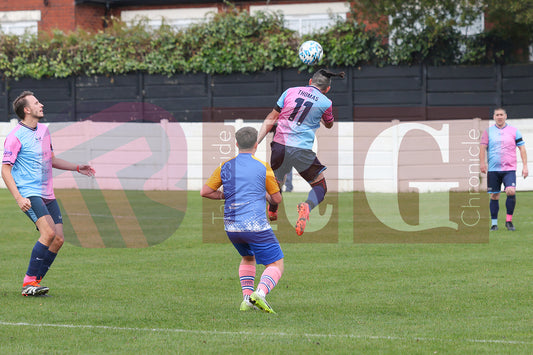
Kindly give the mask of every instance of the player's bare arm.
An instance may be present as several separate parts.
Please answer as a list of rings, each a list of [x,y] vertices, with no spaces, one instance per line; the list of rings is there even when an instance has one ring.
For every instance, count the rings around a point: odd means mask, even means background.
[[[525,179],[528,175],[527,154],[527,151],[524,145],[519,146],[519,147],[521,159],[523,164],[522,175]]]
[[[73,171],[77,171],[81,174],[88,176],[93,176],[95,175],[95,171],[91,166],[86,164],[82,165],[78,165],[64,160],[56,157],[53,154],[52,159],[52,167],[57,169],[64,170]]]
[[[483,144],[481,144],[480,147],[480,153],[479,157],[480,161],[480,169],[481,173],[487,173],[488,168],[486,156],[487,152],[487,146]]]
[[[264,121],[259,131],[257,143],[260,144],[266,135],[270,132],[272,128],[276,123],[279,117],[280,112],[279,112],[275,109],[273,109],[267,116]]]
[[[20,194],[13,177],[11,171],[13,167],[9,164],[2,164],[2,177],[8,189],[14,198],[18,205],[20,209],[24,212],[28,211],[31,207],[31,203],[29,199],[24,197]]]
[[[328,122],[326,122],[322,117],[321,121],[324,126],[329,129],[331,129],[333,127],[334,123],[334,121]]]
[[[200,192],[201,196],[206,198],[216,200],[220,200],[224,199],[224,192],[219,189],[215,190],[210,187],[206,184],[204,184]]]
[[[276,205],[280,204],[282,200],[282,196],[280,192],[277,192],[271,195],[267,193],[266,194],[266,198],[268,203],[271,204],[276,204]]]

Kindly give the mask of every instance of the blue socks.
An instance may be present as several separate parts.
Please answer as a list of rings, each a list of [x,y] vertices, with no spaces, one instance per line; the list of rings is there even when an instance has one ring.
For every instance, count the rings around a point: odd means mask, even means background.
[[[491,199],[490,202],[490,210],[492,222],[492,225],[496,225],[497,223],[499,208],[499,200],[495,200]],[[516,195],[506,196],[506,203],[507,215],[513,215],[516,204]]]
[[[26,275],[31,276],[39,276],[42,267],[46,257],[48,251],[48,247],[37,241],[32,251],[29,264]]]
[[[495,200],[491,199],[490,202],[490,211],[492,221],[497,220],[498,216],[499,208],[499,200]],[[495,224],[493,221],[493,225]]]
[[[325,179],[323,179],[311,185],[313,187],[312,188],[308,195],[308,200],[307,198],[306,202],[309,206],[309,210],[311,210],[324,200],[325,195],[327,191],[327,187],[326,184]]]
[[[507,196],[506,203],[507,214],[509,215],[513,215],[516,203],[516,196],[514,195],[510,196]]]
[[[37,277],[39,280],[44,278],[44,277],[48,271],[51,265],[55,259],[57,255],[57,253],[50,252],[47,248],[44,259],[38,273]]]

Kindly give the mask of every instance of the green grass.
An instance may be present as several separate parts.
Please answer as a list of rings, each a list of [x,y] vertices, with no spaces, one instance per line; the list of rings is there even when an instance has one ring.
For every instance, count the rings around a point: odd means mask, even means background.
[[[282,243],[285,256],[285,274],[268,299],[278,314],[238,311],[241,297],[237,268],[240,258],[230,244],[203,244],[201,200],[197,192],[189,193],[185,217],[177,232],[163,243],[144,249],[109,248],[87,249],[66,243],[44,282],[51,289],[49,298],[21,297],[20,289],[30,252],[38,236],[27,217],[22,214],[7,191],[2,189],[0,196],[2,231],[0,238],[0,354],[51,353],[55,354],[140,353],[243,353],[420,354],[448,353],[465,354],[529,354],[533,352],[533,299],[531,286],[533,278],[532,227],[533,193],[519,192],[515,221],[518,231],[513,233],[502,230],[490,234],[490,244],[353,244],[352,194],[344,194],[339,197],[339,237],[336,243]]]

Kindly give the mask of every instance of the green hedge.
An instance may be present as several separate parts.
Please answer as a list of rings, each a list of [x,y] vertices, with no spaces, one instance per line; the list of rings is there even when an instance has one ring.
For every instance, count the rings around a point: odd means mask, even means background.
[[[311,38],[321,42],[325,53],[320,66],[354,66],[366,64],[381,66],[396,64],[410,64],[427,63],[434,65],[467,64],[484,64],[504,61],[506,42],[489,33],[467,38],[450,29],[435,33],[431,28],[416,36],[403,35],[401,45],[389,48],[384,37],[350,20],[337,19],[335,27],[317,31],[314,35],[301,38],[293,31],[284,27],[282,15],[274,13],[259,13],[254,16],[233,9],[227,12],[215,14],[212,20],[178,31],[166,25],[154,31],[142,21],[130,27],[114,18],[113,26],[105,31],[93,34],[81,31],[68,34],[58,31],[48,34],[18,36],[0,35],[0,74],[6,78],[29,77],[33,78],[105,75],[116,75],[139,71],[170,76],[177,73],[197,73],[220,74],[270,71],[279,68],[297,68],[301,70],[313,70],[299,62],[297,51],[300,42]]]

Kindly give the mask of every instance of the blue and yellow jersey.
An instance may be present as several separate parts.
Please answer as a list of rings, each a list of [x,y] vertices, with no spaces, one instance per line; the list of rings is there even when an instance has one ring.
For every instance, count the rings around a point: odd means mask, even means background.
[[[273,171],[267,163],[258,159],[250,153],[242,153],[220,165],[213,173],[206,183],[211,189],[216,190],[223,185],[225,200],[224,218],[225,230],[232,232],[259,231],[267,230],[271,228],[266,216],[266,199],[265,192],[272,194],[279,192],[279,187],[276,181]]]

